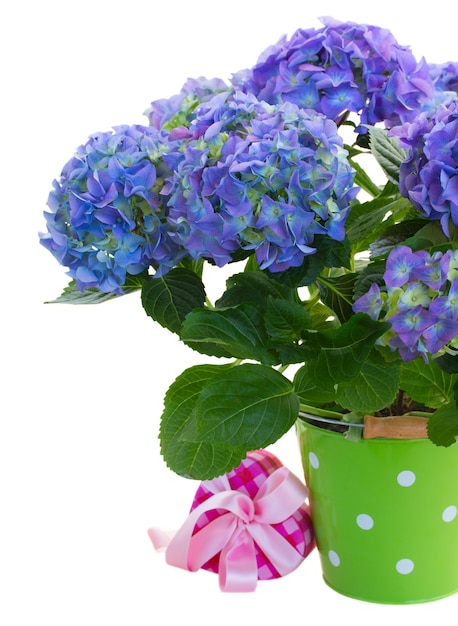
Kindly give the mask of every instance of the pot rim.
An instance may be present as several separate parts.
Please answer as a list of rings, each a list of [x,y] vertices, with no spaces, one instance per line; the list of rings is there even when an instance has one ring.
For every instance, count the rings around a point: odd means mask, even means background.
[[[380,438],[365,439],[362,435],[360,439],[350,439],[346,437],[348,431],[343,432],[339,432],[311,423],[311,421],[336,425],[348,426],[353,425],[363,428],[363,424],[352,424],[329,418],[315,416],[301,412],[298,416],[297,421],[302,425],[310,428],[317,432],[326,433],[327,436],[338,437],[342,439],[346,439],[349,443],[372,445],[386,445],[393,444],[400,445],[410,443],[434,445],[429,438],[409,438],[405,439],[397,438]]]

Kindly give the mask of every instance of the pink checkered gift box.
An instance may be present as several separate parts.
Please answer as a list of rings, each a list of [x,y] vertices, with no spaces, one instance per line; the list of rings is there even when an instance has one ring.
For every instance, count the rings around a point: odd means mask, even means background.
[[[226,486],[233,490],[243,493],[254,499],[267,478],[276,470],[283,466],[279,459],[271,453],[265,450],[259,450],[248,453],[247,458],[236,468],[221,478],[202,482],[197,491],[190,511],[192,511]],[[312,551],[315,546],[314,534],[308,506],[305,502],[295,512],[279,523],[271,524],[272,528],[292,546],[303,559]],[[278,579],[281,575],[259,546],[255,543],[258,580]],[[220,509],[212,509],[202,514],[195,525],[193,535],[211,522],[226,512]],[[220,552],[206,562],[201,568],[218,573]]]
[[[315,539],[308,507],[306,503],[308,492],[304,484],[282,464],[276,456],[264,449],[248,453],[247,457],[237,468],[222,476],[201,483],[194,498],[189,515],[179,530],[170,535],[157,528],[149,528],[148,534],[156,550],[165,550],[166,563],[193,572],[204,569],[218,574],[221,591],[254,591],[258,581],[278,578],[289,573],[298,567],[315,546]]]

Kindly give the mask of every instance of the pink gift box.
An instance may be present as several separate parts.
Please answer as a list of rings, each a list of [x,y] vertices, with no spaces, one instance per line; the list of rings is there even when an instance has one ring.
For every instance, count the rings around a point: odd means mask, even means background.
[[[254,499],[267,478],[276,470],[283,466],[279,459],[271,453],[265,450],[259,450],[248,453],[247,458],[236,468],[222,477],[232,490],[238,491]],[[305,502],[295,512],[279,523],[271,524],[271,527],[295,549],[300,557],[304,558],[315,548],[315,539],[308,506]],[[192,511],[226,486],[221,478],[202,482],[197,491],[190,511]],[[259,580],[275,579],[281,576],[275,567],[255,542],[256,560]],[[217,518],[226,512],[220,509],[212,509],[203,513],[198,519],[195,525],[193,535]],[[218,573],[220,552],[207,561],[201,568]]]

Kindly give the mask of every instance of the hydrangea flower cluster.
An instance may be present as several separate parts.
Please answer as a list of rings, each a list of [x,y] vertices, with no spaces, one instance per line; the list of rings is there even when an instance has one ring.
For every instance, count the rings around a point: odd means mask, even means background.
[[[413,252],[408,246],[400,245],[391,251],[387,259],[382,290],[377,283],[373,283],[368,292],[359,298],[353,305],[353,311],[366,313],[374,320],[383,319],[391,324],[391,329],[378,340],[380,344],[389,346],[393,350],[398,350],[402,359],[407,362],[421,355],[426,362],[429,355],[440,355],[449,347],[458,348],[458,250],[449,250],[444,253],[438,252],[431,254],[423,250]]]
[[[458,99],[446,104],[440,105],[433,114],[422,113],[412,122],[399,127],[393,132],[400,140],[401,145],[408,149],[408,156],[400,168],[399,190],[402,195],[410,200],[419,211],[431,220],[439,220],[444,234],[449,237],[450,219],[454,226],[458,226]]]
[[[379,27],[348,22],[344,23],[330,18],[321,19],[324,26],[318,29],[297,30],[288,40],[285,36],[275,45],[265,50],[253,68],[236,73],[232,79],[232,84],[243,91],[255,94],[259,98],[271,103],[292,102],[303,108],[310,108],[323,113],[329,118],[337,120],[347,112],[359,113],[361,125],[383,122],[388,128],[411,119],[434,96],[434,85],[425,59],[417,61],[409,48],[399,45],[390,31]],[[359,132],[365,132],[364,127],[360,125]]]
[[[353,185],[354,171],[350,165],[335,123],[318,113],[302,110],[290,103],[274,106],[260,101],[253,95],[227,91],[219,93],[193,110],[194,118],[188,127],[177,127],[169,132],[174,136],[180,135],[183,140],[177,149],[163,157],[173,174],[164,190],[170,196],[167,220],[174,240],[194,258],[204,257],[222,266],[231,261],[233,253],[238,250],[254,251],[261,268],[277,272],[301,264],[305,256],[315,252],[313,245],[315,235],[325,235],[335,240],[344,239],[344,224],[350,202],[359,190]]]
[[[161,129],[165,131],[170,131],[177,127],[188,126],[191,121],[194,117],[193,112],[197,105],[208,100],[218,93],[227,91],[231,88],[224,81],[218,78],[208,79],[204,77],[200,77],[196,79],[188,79],[179,93],[168,98],[164,98],[153,101],[145,113],[150,125],[157,129]]]
[[[433,80],[436,91],[447,92],[454,92],[455,98],[458,91],[458,62],[447,62],[445,63],[429,63],[429,71],[430,75]]]
[[[49,194],[48,205],[50,212],[45,212],[48,232],[40,234],[40,241],[61,264],[69,268],[68,275],[74,279],[79,290],[94,288],[106,293],[122,294],[127,274],[136,275],[151,266],[172,267],[184,254],[168,235],[162,206],[159,201],[158,189],[165,174],[162,156],[172,145],[162,134],[152,128],[137,125],[116,127],[111,131],[92,135],[86,144],[82,145],[64,167],[59,181],[54,181],[54,190]]]

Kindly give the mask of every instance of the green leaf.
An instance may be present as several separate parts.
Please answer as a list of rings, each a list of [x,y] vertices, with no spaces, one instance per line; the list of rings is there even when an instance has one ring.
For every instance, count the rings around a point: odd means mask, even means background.
[[[76,282],[72,280],[64,289],[62,294],[54,300],[45,302],[50,305],[54,303],[65,304],[73,304],[78,305],[97,304],[120,297],[119,295],[111,293],[105,293],[93,288],[89,288],[82,292],[76,287]],[[146,272],[134,276],[127,275],[125,283],[123,287],[124,295],[137,291],[141,288],[144,281],[147,276]]]
[[[310,404],[316,406],[320,406],[329,403],[335,402],[335,392],[334,385],[330,379],[324,379],[318,383],[315,378],[311,375],[310,370],[312,364],[306,362],[296,373],[294,379],[294,386],[295,392],[304,404]]]
[[[336,326],[335,322],[329,319],[332,313],[329,308],[320,302],[314,302],[310,309],[308,311],[311,317],[311,327],[315,330],[327,330]]]
[[[452,399],[453,393],[453,386],[456,379],[455,377],[440,369],[433,359],[427,365],[422,358],[417,358],[407,363],[403,363],[401,369],[401,388],[414,400],[431,408],[439,408]]]
[[[443,246],[450,248],[450,241],[444,234],[441,226],[439,222],[429,222],[410,237],[405,239],[404,245],[408,246],[414,250],[429,250],[433,248],[438,249]]]
[[[434,360],[435,362],[441,370],[445,371],[449,374],[458,374],[458,355],[445,354]]]
[[[335,329],[311,334],[307,341],[314,346],[316,357],[314,361],[314,367],[310,368],[310,373],[317,384],[322,380],[328,379],[336,383],[349,381],[358,375],[364,362],[375,344],[376,339],[389,329],[391,325],[381,322],[374,321],[366,314],[359,313],[354,315],[343,325]]]
[[[142,303],[146,313],[154,320],[172,332],[179,333],[183,322],[187,314],[196,308],[204,305],[206,296],[204,287],[198,275],[188,269],[182,268],[174,268],[163,276],[158,278],[151,276],[144,282],[142,292]]]
[[[296,340],[300,338],[304,330],[310,327],[310,315],[301,304],[281,299],[274,298],[270,296],[268,299],[265,317],[265,324],[266,330],[270,338],[275,341],[281,341]]]
[[[386,364],[381,360],[376,362],[368,360],[363,364],[358,377],[347,383],[342,383],[337,386],[336,400],[338,404],[352,411],[369,414],[382,409],[391,404],[394,399],[399,388],[400,380],[400,369],[399,365],[393,364]]]
[[[340,322],[346,322],[353,314],[352,306],[353,302],[353,292],[356,274],[352,273],[348,273],[338,277],[319,277],[317,284],[320,292],[323,303],[331,309],[337,316]]]
[[[399,140],[395,137],[388,137],[387,130],[374,126],[369,127],[370,147],[372,153],[390,181],[396,184],[399,180],[399,169],[401,165],[407,158],[407,151],[401,148],[399,144]]]
[[[305,343],[287,342],[279,343],[272,343],[275,350],[279,357],[279,362],[283,365],[288,365],[302,363],[313,356],[313,350]]]
[[[433,413],[429,419],[427,428],[428,432],[428,436],[435,445],[448,447],[456,443],[458,439],[458,411],[456,403],[454,402],[441,407]]]
[[[195,408],[198,430],[203,441],[227,445],[238,449],[242,448],[247,451],[265,447],[275,442],[293,426],[297,418],[299,409],[299,400],[290,381],[274,369],[258,364],[245,363],[224,372],[212,380],[203,388]]]
[[[353,252],[355,253],[367,250],[372,243],[386,231],[387,227],[397,224],[398,221],[403,219],[410,211],[412,206],[408,200],[404,198],[392,198],[381,195],[372,200],[364,203],[353,205],[346,222],[346,233],[352,245]]]
[[[193,412],[202,389],[214,378],[230,367],[226,365],[197,365],[186,370],[177,378],[167,391],[164,402],[164,409],[161,419],[160,432],[161,452],[168,467],[179,475],[198,480],[210,479],[227,472],[239,465],[245,456],[245,451],[229,447],[225,445],[212,442],[199,442],[186,440],[183,435],[190,423],[194,419]]]
[[[223,296],[214,304],[218,308],[232,307],[244,303],[250,302],[259,306],[265,307],[268,296],[284,299],[290,299],[294,297],[293,290],[277,281],[272,278],[264,272],[258,271],[246,271],[234,275],[227,279],[226,284],[227,289]]]
[[[399,244],[404,245],[405,241],[416,234],[420,229],[424,227],[426,220],[422,219],[409,219],[409,220],[395,224],[388,225],[383,232],[374,242],[370,244],[369,249],[372,257],[386,257],[392,249]]]
[[[181,335],[182,341],[195,350],[208,355],[257,360],[270,365],[278,362],[278,357],[267,349],[267,335],[266,337],[261,311],[251,304],[245,304],[237,307],[221,309],[198,309],[189,314],[183,324]]]

